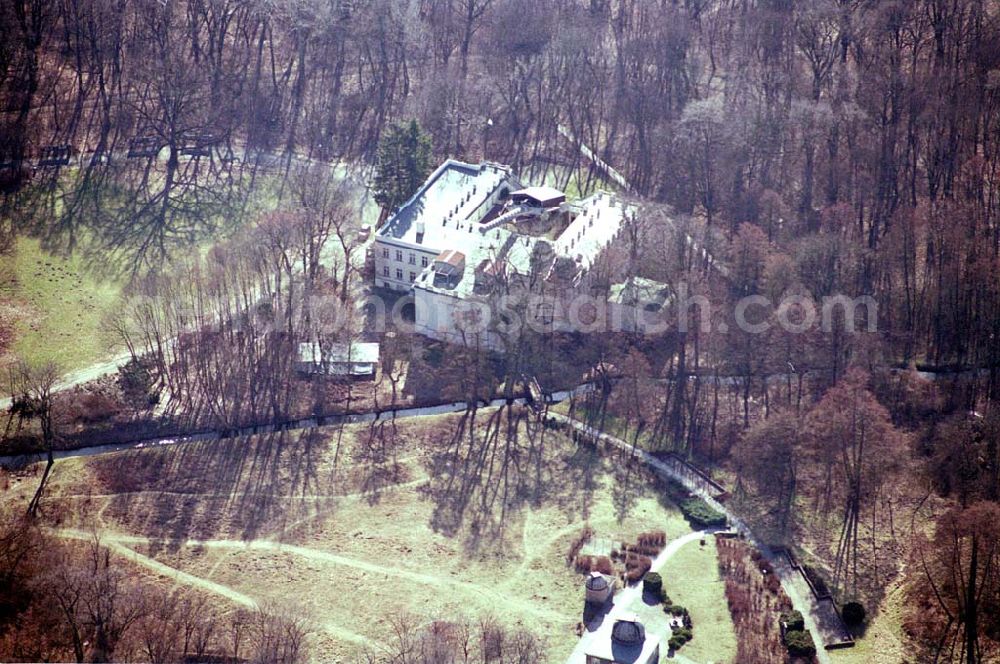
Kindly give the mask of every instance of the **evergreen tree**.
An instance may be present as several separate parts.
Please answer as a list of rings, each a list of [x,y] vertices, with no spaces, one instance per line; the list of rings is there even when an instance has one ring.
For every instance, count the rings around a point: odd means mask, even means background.
[[[431,142],[429,136],[424,133],[415,119],[409,122],[396,124],[390,127],[383,136],[377,153],[374,200],[382,207],[384,215],[391,213],[408,200],[418,189],[431,171]]]

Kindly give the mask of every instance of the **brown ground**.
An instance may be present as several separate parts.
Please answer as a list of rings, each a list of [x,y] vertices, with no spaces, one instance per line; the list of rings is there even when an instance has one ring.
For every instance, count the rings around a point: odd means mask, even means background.
[[[567,656],[576,641],[574,629],[582,614],[582,581],[563,560],[569,542],[587,522],[602,536],[628,540],[645,530],[665,530],[669,540],[690,530],[677,511],[641,482],[615,483],[612,463],[550,431],[519,439],[521,452],[503,475],[498,470],[467,473],[469,464],[446,465],[440,458],[458,416],[400,420],[398,464],[374,464],[362,453],[368,425],[336,430],[189,445],[58,461],[45,516],[62,536],[82,538],[95,528],[113,549],[154,573],[238,603],[274,600],[304,614],[314,631],[312,656],[323,661],[344,661],[363,643],[375,647],[392,642],[390,613],[405,609],[423,618],[476,617],[492,613],[508,624],[526,627],[542,638],[553,663]],[[6,500],[28,500],[35,478],[24,478],[2,494]]]

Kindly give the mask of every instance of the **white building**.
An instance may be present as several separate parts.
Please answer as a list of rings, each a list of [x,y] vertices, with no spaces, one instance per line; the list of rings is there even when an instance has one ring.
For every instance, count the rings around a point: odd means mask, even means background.
[[[342,343],[334,343],[324,346],[315,342],[301,342],[299,346],[298,360],[295,367],[300,373],[314,375],[323,375],[358,378],[375,376],[379,360],[379,344],[358,342]]]
[[[496,310],[499,295],[535,293],[542,282],[547,300],[518,304],[517,317],[530,317],[535,325],[558,330],[570,328],[560,299],[582,290],[587,273],[603,250],[617,238],[625,219],[634,212],[615,197],[602,192],[576,203],[567,203],[563,192],[549,187],[522,187],[508,167],[490,163],[475,165],[449,160],[436,169],[420,189],[377,231],[375,241],[375,286],[413,293],[416,331],[427,336],[456,343],[479,343],[491,348],[502,348],[511,331],[504,330],[515,316]]]

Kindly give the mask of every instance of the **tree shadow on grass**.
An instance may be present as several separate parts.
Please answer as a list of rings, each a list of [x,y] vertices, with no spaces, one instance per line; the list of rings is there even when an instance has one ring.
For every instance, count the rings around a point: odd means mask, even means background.
[[[483,546],[503,542],[505,525],[524,510],[555,506],[572,522],[589,518],[598,492],[604,489],[609,463],[594,446],[573,443],[562,431],[544,426],[526,406],[504,406],[496,410],[462,415],[454,424],[445,440],[427,460],[427,470],[431,480],[423,493],[435,504],[430,526],[436,531],[451,537],[464,536],[468,552],[480,551]],[[619,489],[623,499],[619,518],[624,519],[646,487],[634,471],[633,481]]]
[[[230,537],[251,540],[313,507],[315,502],[305,499],[321,486],[317,462],[328,451],[329,439],[315,431],[275,433],[251,437],[191,443],[158,450],[135,450],[93,458],[90,464],[100,484],[96,492],[116,494],[103,513],[129,530],[161,541],[166,550],[177,550],[185,540]]]

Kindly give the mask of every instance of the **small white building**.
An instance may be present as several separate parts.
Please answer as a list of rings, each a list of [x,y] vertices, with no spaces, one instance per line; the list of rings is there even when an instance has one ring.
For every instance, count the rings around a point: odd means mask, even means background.
[[[341,342],[324,345],[317,342],[304,342],[299,344],[296,368],[299,373],[310,375],[322,375],[358,378],[375,378],[379,359],[379,343]]]
[[[635,615],[627,615],[616,620],[610,625],[606,623],[599,628],[592,643],[586,652],[586,664],[657,664],[659,660],[659,640],[654,636],[648,635],[643,625]]]

